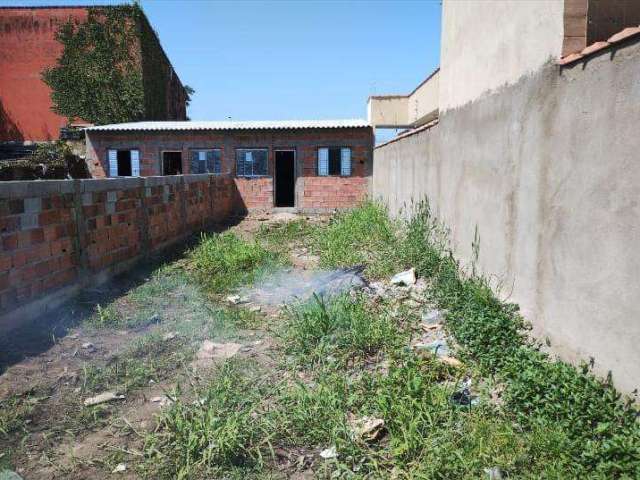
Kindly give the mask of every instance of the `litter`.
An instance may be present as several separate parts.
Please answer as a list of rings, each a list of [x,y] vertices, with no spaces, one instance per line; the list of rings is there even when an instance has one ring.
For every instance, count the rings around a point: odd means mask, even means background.
[[[410,286],[415,284],[416,280],[415,269],[411,267],[411,269],[399,273],[393,276],[390,281],[392,285],[403,285]]]
[[[120,400],[125,399],[125,395],[118,395],[113,392],[105,392],[96,396],[88,398],[84,400],[84,406],[91,406],[116,400]]]
[[[120,473],[125,472],[127,468],[125,463],[120,463],[113,469],[112,473]]]
[[[337,450],[335,446],[332,446],[320,452],[320,456],[325,459],[330,459],[337,458],[338,454],[337,455]]]

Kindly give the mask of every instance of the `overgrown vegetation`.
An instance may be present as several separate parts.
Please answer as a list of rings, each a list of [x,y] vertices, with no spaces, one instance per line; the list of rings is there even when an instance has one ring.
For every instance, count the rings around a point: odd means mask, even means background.
[[[71,19],[60,26],[55,38],[62,44],[63,50],[57,64],[42,72],[43,81],[52,89],[51,96],[55,112],[70,119],[80,118],[95,124],[106,124],[151,119],[167,119],[167,88],[170,68],[153,32],[138,3],[127,5],[117,5],[105,7],[89,7],[86,21],[78,23]],[[194,89],[187,86],[183,89],[187,104]]]
[[[429,298],[448,313],[446,327],[461,347],[458,353],[467,365],[462,371],[438,363],[427,353],[425,357],[405,350],[406,336],[402,323],[390,321],[384,309],[372,307],[363,297],[343,298],[327,303],[319,300],[292,309],[280,335],[284,351],[295,362],[287,364],[292,376],[301,380],[282,382],[270,410],[260,413],[261,435],[280,445],[317,451],[335,445],[339,457],[316,465],[318,475],[355,478],[417,477],[422,478],[480,478],[486,468],[498,467],[510,478],[637,478],[640,474],[640,431],[635,406],[624,402],[609,381],[593,377],[587,365],[580,368],[549,358],[528,335],[528,326],[515,305],[498,300],[487,280],[475,273],[463,270],[447,246],[447,231],[431,214],[428,203],[417,204],[410,219],[399,224],[390,221],[383,207],[369,202],[358,209],[337,216],[327,228],[295,227],[261,233],[266,240],[289,241],[299,230],[328,268],[367,263],[369,275],[378,276],[412,266],[429,281]],[[469,374],[476,383],[502,386],[502,404],[498,408],[485,399],[475,407],[456,405],[451,396]],[[383,444],[366,444],[353,437],[348,419],[367,415],[384,419],[387,433]]]
[[[197,277],[200,282],[205,288],[214,293],[222,293],[243,284],[251,283],[263,273],[281,262],[280,257],[255,241],[245,241],[233,233],[228,232],[221,234],[213,234],[209,236],[203,236],[201,242],[190,254],[190,259]]]

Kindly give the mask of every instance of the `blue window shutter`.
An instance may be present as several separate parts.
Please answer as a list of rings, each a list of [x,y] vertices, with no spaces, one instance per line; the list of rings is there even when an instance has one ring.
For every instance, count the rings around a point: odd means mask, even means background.
[[[351,176],[351,148],[341,148],[341,176]]]
[[[191,153],[191,173],[194,174],[199,173],[199,151],[193,150]]]
[[[131,175],[134,177],[139,177],[140,175],[140,157],[139,150],[131,150],[130,152],[131,166]]]
[[[111,177],[117,177],[118,175],[118,167],[117,150],[108,150],[109,173],[110,178]]]
[[[329,170],[329,152],[328,148],[318,148],[318,176],[328,176]]]

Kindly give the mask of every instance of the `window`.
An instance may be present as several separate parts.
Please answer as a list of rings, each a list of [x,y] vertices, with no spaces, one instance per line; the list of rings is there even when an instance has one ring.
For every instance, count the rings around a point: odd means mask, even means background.
[[[107,152],[109,167],[109,177],[119,177],[132,176],[136,177],[140,176],[140,157],[139,150],[135,149],[131,150],[123,150],[109,149]]]
[[[202,149],[203,150],[192,150],[191,155],[191,173],[195,174],[200,173],[204,173],[221,174],[221,149],[210,149],[206,150]]]
[[[182,175],[182,151],[163,151],[162,154],[162,175]]]
[[[268,149],[238,149],[236,152],[236,176],[240,177],[265,176],[268,174]]]
[[[318,176],[351,176],[351,149],[346,147],[341,148],[340,147],[330,148],[318,148]]]

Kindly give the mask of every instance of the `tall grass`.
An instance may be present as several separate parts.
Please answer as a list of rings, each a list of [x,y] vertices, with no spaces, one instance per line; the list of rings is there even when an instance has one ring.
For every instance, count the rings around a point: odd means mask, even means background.
[[[240,285],[253,282],[260,274],[279,263],[279,256],[255,241],[245,241],[229,231],[222,234],[215,234],[208,236],[203,236],[198,246],[191,251],[190,259],[199,282],[212,293],[222,293]]]

